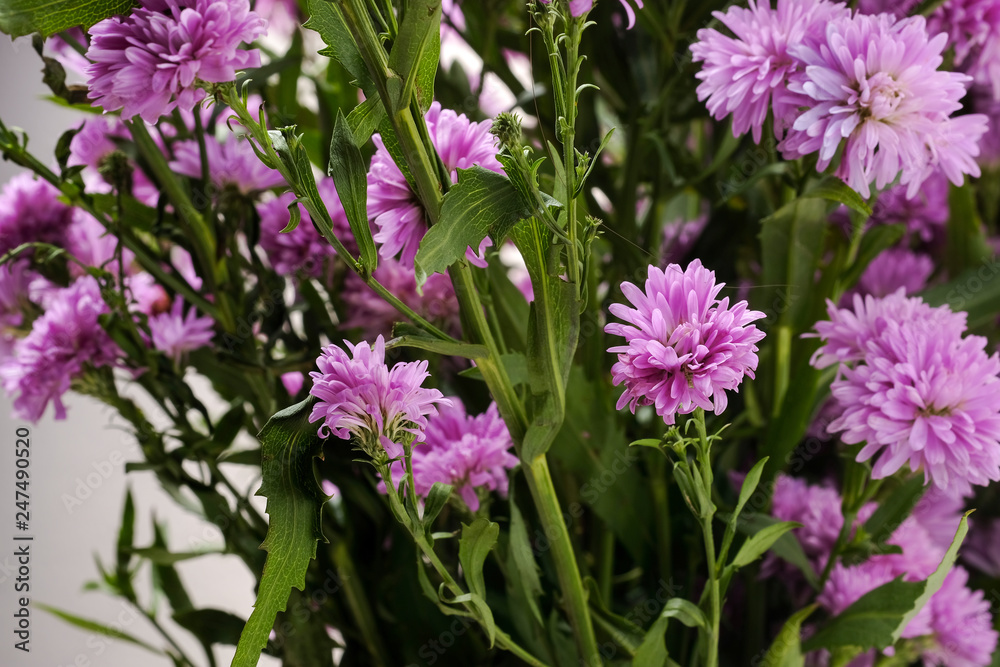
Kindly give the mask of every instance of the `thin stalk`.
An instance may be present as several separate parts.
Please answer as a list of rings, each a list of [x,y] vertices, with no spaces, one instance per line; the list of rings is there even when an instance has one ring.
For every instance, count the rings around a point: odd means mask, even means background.
[[[720,587],[718,576],[719,567],[716,556],[712,523],[714,515],[714,510],[699,517],[705,545],[706,565],[708,572],[709,602],[709,617],[711,628],[707,646],[706,667],[717,667],[721,612]],[[704,491],[711,499],[713,480],[710,451],[710,443],[707,436],[704,411],[701,407],[695,410],[695,425],[699,438],[697,460]]]
[[[335,540],[331,548],[331,556],[341,582],[344,587],[348,604],[373,661],[380,666],[387,666],[391,664],[384,647],[384,640],[369,604],[367,596],[363,588],[359,583],[360,579],[353,561],[344,540]]]
[[[210,170],[206,143],[203,122],[201,117],[200,108],[196,108],[193,114],[195,127],[195,134],[199,149],[199,153],[202,184],[207,188],[210,177]]]
[[[576,191],[577,187],[576,172],[575,127],[577,112],[576,102],[579,67],[579,52],[580,30],[584,19],[577,18],[569,21],[566,43],[566,77],[563,90],[565,119],[561,139],[563,146],[563,161],[567,191],[566,198],[566,207],[568,234],[568,274],[569,282],[576,286],[578,295],[581,289],[580,278],[580,264],[579,259]]]
[[[672,570],[672,545],[671,524],[669,504],[669,490],[667,486],[666,465],[666,460],[659,451],[651,453],[651,474],[653,502],[653,506],[656,523],[657,549],[659,562],[660,576],[664,581],[668,580]]]
[[[151,613],[141,609],[135,601],[131,602],[138,608],[154,627],[174,649],[181,660],[188,665],[195,667],[196,663],[191,660],[176,641],[162,626],[157,620],[155,616]]]

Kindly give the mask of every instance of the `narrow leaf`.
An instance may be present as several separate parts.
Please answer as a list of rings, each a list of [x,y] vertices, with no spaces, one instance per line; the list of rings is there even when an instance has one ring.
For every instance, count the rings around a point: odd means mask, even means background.
[[[348,122],[342,112],[338,109],[330,150],[329,173],[333,178],[335,186],[343,206],[353,234],[359,248],[361,264],[370,273],[376,269],[378,256],[367,213],[367,169]]]
[[[762,556],[779,539],[791,530],[802,526],[802,524],[790,521],[773,524],[765,527],[746,540],[732,561],[732,566],[736,568],[744,567]]]
[[[32,601],[32,606],[43,610],[75,626],[88,631],[98,633],[116,639],[128,642],[158,655],[166,655],[163,651],[141,640],[121,631],[92,620],[86,619],[42,603]]]
[[[800,637],[802,624],[815,610],[818,605],[812,604],[794,613],[785,624],[769,648],[760,667],[801,667],[804,663]]]
[[[842,204],[866,217],[871,216],[872,210],[865,200],[854,190],[844,183],[841,179],[834,176],[827,176],[814,186],[804,192],[802,197],[824,199]]]

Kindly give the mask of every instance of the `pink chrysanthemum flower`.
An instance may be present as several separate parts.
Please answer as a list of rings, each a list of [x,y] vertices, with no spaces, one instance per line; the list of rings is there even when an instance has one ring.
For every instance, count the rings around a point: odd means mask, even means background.
[[[899,317],[878,316],[872,321],[871,314],[885,311],[875,299],[867,302],[861,318],[854,314],[841,317],[839,324],[825,329],[840,340],[835,343],[824,333],[819,334],[828,342],[818,353],[815,365],[840,358],[849,360],[857,355],[851,344],[859,344],[861,360],[855,365],[841,364],[839,376],[830,389],[843,411],[827,428],[832,433],[840,432],[842,441],[848,444],[864,443],[858,455],[859,462],[878,456],[873,466],[873,478],[882,478],[899,470],[907,461],[911,470],[923,469],[926,477],[940,488],[966,494],[970,484],[983,485],[1000,478],[1000,377],[1000,357],[985,353],[986,338],[961,336],[965,318],[957,318],[944,306],[935,309],[916,307],[899,292],[884,300],[909,313]],[[867,320],[874,328],[851,326]],[[855,306],[860,305],[860,297],[855,297]]]
[[[87,266],[103,268],[117,277],[118,271],[117,261],[119,246],[117,237],[109,232],[97,219],[80,209],[73,209],[73,221],[66,233],[66,248],[74,257]],[[128,271],[134,258],[133,253],[125,248],[121,248],[121,255],[124,262],[124,270]],[[81,276],[85,269],[72,262],[69,268],[72,273]]]
[[[856,289],[857,294],[885,297],[895,293],[901,288],[905,294],[913,294],[923,290],[934,270],[933,260],[927,255],[914,252],[906,248],[892,248],[882,252],[873,260],[860,277]]]
[[[359,446],[374,458],[383,456],[382,451],[391,459],[402,455],[404,441],[421,441],[429,416],[437,413],[436,404],[449,403],[437,389],[423,388],[422,383],[428,377],[426,361],[396,363],[390,371],[385,362],[385,341],[380,335],[372,346],[365,342],[354,345],[344,340],[350,354],[336,345],[327,346],[317,361],[319,370],[310,373],[313,383],[309,393],[318,399],[310,417],[310,422],[322,422],[318,430],[320,437],[354,438]]]
[[[300,273],[309,277],[318,278],[327,274],[331,262],[336,255],[332,245],[316,230],[307,211],[299,204],[301,218],[296,228],[290,232],[281,232],[290,222],[289,206],[296,200],[294,194],[289,192],[258,205],[257,209],[260,216],[260,245],[275,271],[280,275],[290,276]],[[349,251],[356,254],[357,248],[347,217],[335,188],[332,178],[326,177],[318,182],[317,189],[333,221],[333,233]]]
[[[629,282],[622,283],[623,294],[634,307],[612,303],[610,312],[628,324],[610,323],[604,328],[608,334],[625,337],[626,344],[608,349],[619,357],[612,369],[614,385],[624,384],[625,389],[617,404],[618,409],[628,405],[633,412],[638,405],[652,405],[667,424],[674,424],[676,414],[687,414],[699,407],[721,414],[728,405],[727,391],[736,391],[745,376],[752,378],[758,362],[756,345],[765,335],[751,323],[765,316],[761,312],[749,310],[747,302],[741,301],[730,307],[728,298],[717,298],[724,285],[715,283],[715,274],[694,259],[684,271],[675,263],[663,270],[650,265],[644,291]]]
[[[149,317],[148,322],[152,342],[155,348],[170,357],[175,363],[179,363],[184,354],[210,344],[214,335],[214,321],[210,317],[198,315],[197,310],[192,306],[185,315],[184,300],[176,297],[170,310]]]
[[[476,416],[467,415],[463,403],[453,398],[451,406],[442,407],[437,415],[429,419],[423,441],[413,448],[412,457],[415,491],[418,496],[426,497],[435,482],[452,485],[469,509],[475,513],[480,507],[479,489],[498,492],[505,497],[508,489],[507,471],[516,466],[520,460],[511,452],[513,442],[494,402],[485,412]],[[393,466],[393,480],[398,483],[404,473],[402,462],[395,462]]]
[[[373,139],[377,150],[372,159],[368,177],[368,213],[377,229],[373,239],[380,244],[379,252],[382,257],[390,258],[400,254],[404,266],[412,267],[419,243],[428,227],[421,204],[377,134]],[[453,180],[457,180],[457,170],[470,168],[474,165],[500,173],[503,169],[496,158],[495,138],[490,134],[490,123],[476,123],[451,110],[443,109],[438,102],[433,102],[425,117],[427,127],[431,140]]]
[[[922,182],[937,168],[961,185],[963,173],[980,175],[973,159],[978,152],[977,140],[986,127],[985,117],[965,116],[950,119],[950,115],[961,108],[969,76],[939,70],[947,36],[929,37],[923,17],[898,20],[887,14],[873,16],[861,14],[832,20],[827,24],[825,38],[819,45],[802,44],[790,47],[790,52],[804,64],[788,85],[789,90],[802,96],[807,109],[797,117],[779,148],[787,159],[819,153],[818,170],[825,170],[846,140],[837,175],[866,198],[870,195],[872,183],[881,190],[899,177],[909,196],[915,196]]]
[[[948,34],[949,43],[955,51],[954,65],[968,74],[978,83],[992,88],[994,98],[1000,100],[1000,0],[948,0],[933,12],[927,22],[930,33],[944,32]]]
[[[993,625],[990,602],[984,599],[984,592],[967,588],[968,572],[961,567],[955,567],[947,575],[941,588],[931,598],[928,604],[931,612],[930,622],[932,641],[922,654],[925,665],[945,665],[949,667],[985,667],[992,664],[992,657],[997,646],[998,634]]]
[[[71,208],[59,201],[60,191],[46,181],[35,179],[30,173],[21,173],[11,179],[0,193],[0,256],[27,242],[42,242],[65,247],[66,231],[73,219],[73,212]]]
[[[857,565],[848,566],[838,563],[833,566],[828,580],[817,601],[833,615],[838,615],[867,593],[891,581],[901,574],[893,564],[873,559]],[[900,633],[903,638],[912,638],[928,635],[931,631],[932,612],[929,604],[924,606]],[[911,581],[918,579],[910,577]]]
[[[125,277],[125,292],[129,311],[133,313],[142,313],[151,317],[167,311],[172,303],[170,297],[162,286],[156,282],[152,275],[146,272],[139,272]]]
[[[907,196],[907,186],[895,186],[880,194],[873,207],[873,212],[869,220],[869,224],[905,224],[908,231],[924,242],[931,242],[942,233],[950,215],[949,200],[950,186],[947,177],[941,172],[937,172],[922,183],[919,194],[911,198]]]
[[[933,308],[918,297],[907,297],[901,289],[883,299],[855,294],[849,307],[839,308],[831,301],[827,301],[828,320],[816,322],[816,335],[807,333],[806,337],[820,337],[824,343],[813,356],[810,362],[815,368],[824,368],[837,363],[852,362],[864,359],[868,343],[877,339],[890,321],[926,321],[929,328],[936,329],[942,337],[952,338],[960,337],[966,328],[966,312],[953,313],[947,307]]]
[[[773,110],[775,136],[780,137],[785,127],[791,123],[798,106],[799,98],[788,92],[789,78],[803,66],[789,51],[792,46],[813,41],[821,35],[826,24],[835,18],[849,15],[849,11],[844,5],[823,0],[777,0],[776,8],[772,9],[770,0],[749,0],[749,8],[731,6],[725,13],[713,11],[713,16],[725,25],[735,36],[729,37],[714,29],[702,29],[697,32],[698,41],[691,46],[693,61],[705,63],[696,77],[702,81],[697,90],[699,101],[706,101],[709,112],[719,121],[732,114],[734,136],[739,136],[751,131],[755,142],[759,143],[768,112]]]
[[[14,356],[0,365],[0,379],[6,392],[14,398],[14,409],[18,417],[34,422],[39,421],[50,401],[54,406],[56,419],[65,419],[66,411],[61,399],[73,381],[88,367],[99,367],[113,364],[118,356],[118,348],[99,323],[99,317],[110,311],[102,297],[98,283],[93,277],[84,276],[67,288],[56,291],[47,301],[44,314],[34,321],[30,334],[16,344]]]
[[[259,51],[240,49],[241,44],[254,40],[266,33],[266,22],[250,10],[249,0],[144,0],[143,5],[127,16],[107,19],[90,28],[91,43],[86,56],[94,63],[88,67],[90,95],[95,105],[110,111],[121,109],[124,119],[138,115],[151,124],[175,108],[189,109],[206,97],[206,91],[196,85],[197,80],[219,83],[235,80],[236,70],[258,67],[260,63]]]
[[[393,259],[383,259],[374,273],[374,277],[405,304],[433,323],[452,333],[459,333],[459,306],[449,276],[440,274],[430,275],[422,288],[422,293],[418,292],[414,272]],[[352,273],[345,278],[343,298],[347,308],[347,315],[342,326],[347,329],[359,328],[365,338],[373,338],[379,335],[389,335],[395,322],[400,322],[404,318],[395,308],[380,297],[356,274]]]
[[[794,521],[802,524],[802,528],[796,528],[793,533],[800,543],[806,556],[817,571],[822,571],[844,523],[840,494],[832,487],[808,484],[805,480],[781,474],[776,478],[772,498],[772,515],[782,521]],[[786,565],[772,554],[768,554],[762,567],[762,575],[770,576],[778,572],[787,573],[794,568]]]
[[[206,152],[211,182],[219,190],[234,188],[244,195],[253,195],[261,191],[286,185],[285,181],[278,170],[266,166],[255,154],[248,141],[231,133],[222,142],[210,136],[206,138]],[[194,178],[200,178],[202,174],[200,151],[197,141],[192,139],[179,142],[172,147],[176,158],[170,164],[171,168],[178,173]]]

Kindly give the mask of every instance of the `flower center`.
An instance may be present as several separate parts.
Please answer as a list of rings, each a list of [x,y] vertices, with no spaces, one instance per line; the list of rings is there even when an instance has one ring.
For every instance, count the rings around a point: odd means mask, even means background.
[[[852,91],[848,101],[850,105],[857,107],[863,119],[882,120],[893,114],[905,96],[899,85],[890,74],[883,72],[878,72],[871,76],[860,80],[857,91]]]

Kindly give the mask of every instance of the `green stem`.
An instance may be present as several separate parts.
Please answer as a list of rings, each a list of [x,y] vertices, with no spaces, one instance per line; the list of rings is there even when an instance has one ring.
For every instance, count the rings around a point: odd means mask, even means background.
[[[668,580],[672,570],[671,556],[672,550],[671,522],[669,504],[669,490],[667,485],[666,468],[666,460],[659,451],[651,452],[651,476],[653,500],[653,507],[656,520],[657,549],[659,562],[660,576],[664,581]]]
[[[372,659],[376,665],[387,666],[391,664],[385,651],[383,638],[370,606],[364,588],[359,584],[360,579],[350,553],[344,540],[335,540],[331,548],[331,557],[344,588],[347,601],[355,621],[368,649]]]
[[[719,565],[716,558],[713,529],[714,505],[709,512],[703,514],[699,517],[705,545],[706,565],[708,572],[709,602],[709,619],[711,623],[710,633],[707,639],[706,667],[718,667],[718,648],[720,632],[721,606],[719,577]],[[698,433],[699,443],[697,450],[697,462],[700,469],[700,479],[707,497],[711,498],[713,483],[713,476],[710,452],[710,442],[707,436],[704,410],[698,407],[695,411],[695,426]],[[697,483],[696,475],[692,480]]]
[[[587,603],[587,598],[567,527],[563,519],[562,512],[552,481],[546,458],[544,454],[531,461],[526,476],[543,528],[544,533],[551,543],[552,556],[563,595],[563,603],[570,621],[581,657],[582,665],[599,667],[602,663]]]

